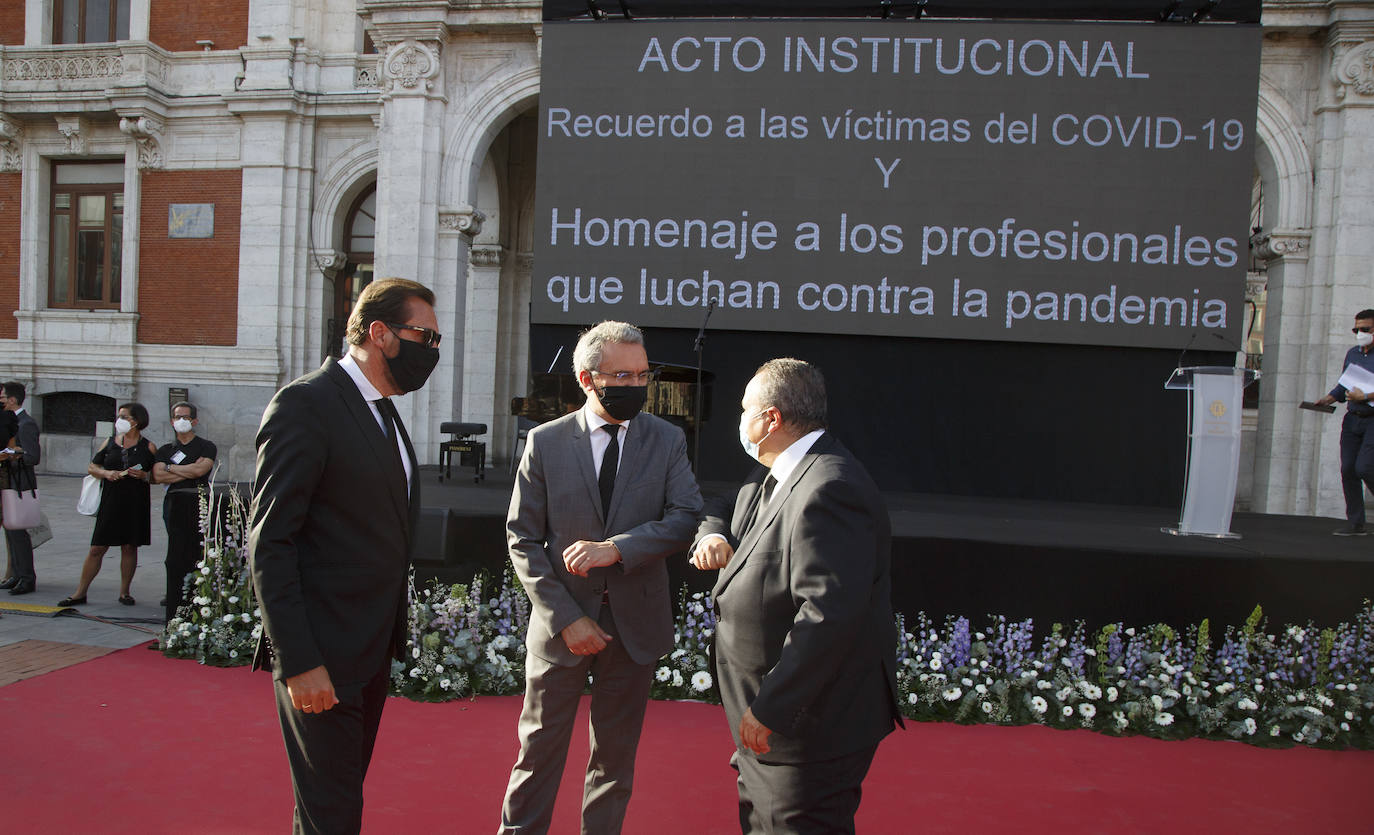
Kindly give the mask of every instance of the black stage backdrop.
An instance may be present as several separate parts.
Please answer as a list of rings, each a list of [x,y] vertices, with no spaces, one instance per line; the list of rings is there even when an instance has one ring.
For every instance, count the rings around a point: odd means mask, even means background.
[[[1183,356],[1172,350],[841,335],[707,331],[704,367],[714,374],[713,402],[708,409],[697,476],[702,481],[738,481],[753,465],[738,444],[739,397],[759,364],[773,357],[792,356],[817,364],[827,381],[831,430],[862,460],[882,489],[889,491],[1162,507],[1180,506],[1186,465],[1186,392],[1163,390],[1164,382],[1177,365],[1231,365],[1233,353],[1190,350]],[[556,371],[568,373],[579,327],[531,325],[531,370],[542,373],[562,347]],[[652,361],[695,366],[694,329],[646,330],[647,351]]]

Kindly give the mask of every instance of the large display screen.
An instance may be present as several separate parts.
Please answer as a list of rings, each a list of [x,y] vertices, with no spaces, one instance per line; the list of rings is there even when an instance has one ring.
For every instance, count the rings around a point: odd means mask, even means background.
[[[712,21],[550,23],[544,26],[532,313],[534,322],[578,324],[613,318],[651,327],[697,327],[713,303],[712,328],[1155,347],[1239,345],[1253,177],[1260,32],[1259,26],[913,21],[716,20]]]

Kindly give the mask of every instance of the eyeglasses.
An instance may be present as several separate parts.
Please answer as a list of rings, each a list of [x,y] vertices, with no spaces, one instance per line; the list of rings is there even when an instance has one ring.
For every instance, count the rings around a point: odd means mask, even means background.
[[[423,336],[422,343],[428,347],[438,347],[442,339],[442,334],[434,330],[424,327],[405,324],[393,323],[384,323],[394,330],[407,330],[421,334]]]
[[[628,382],[637,385],[644,386],[657,379],[659,375],[658,369],[642,372],[618,371],[620,372],[606,372],[596,371],[592,373],[613,379],[619,383],[624,383]]]
[[[1374,327],[1366,326],[1361,326],[1352,328],[1352,333],[1356,334],[1361,333],[1374,333]]]

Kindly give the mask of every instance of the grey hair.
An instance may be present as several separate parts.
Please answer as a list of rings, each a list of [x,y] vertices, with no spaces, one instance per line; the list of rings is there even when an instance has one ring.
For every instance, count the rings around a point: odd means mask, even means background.
[[[644,345],[643,333],[634,326],[623,322],[606,320],[581,333],[573,355],[574,372],[579,373],[584,370],[591,371],[599,371],[602,360],[605,343],[635,344]]]
[[[824,379],[819,369],[804,361],[792,358],[778,358],[770,360],[759,367],[755,374],[758,385],[758,401],[760,406],[777,408],[785,424],[803,432],[827,428],[827,402]]]

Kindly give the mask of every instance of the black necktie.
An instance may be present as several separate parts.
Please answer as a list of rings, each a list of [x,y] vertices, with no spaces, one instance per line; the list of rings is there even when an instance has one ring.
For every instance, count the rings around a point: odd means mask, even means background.
[[[761,493],[755,511],[754,517],[751,521],[750,528],[762,520],[766,512],[773,490],[777,483],[776,479],[770,472],[766,477],[763,483]]]
[[[619,451],[618,434],[621,427],[617,424],[605,424],[602,428],[609,434],[610,440],[603,456],[601,467],[598,477],[598,483],[603,509],[603,519],[608,517],[613,493],[618,464]]]
[[[404,463],[401,459],[401,454],[397,439],[400,422],[399,415],[389,398],[384,397],[374,401],[385,426],[387,437],[392,453],[396,455],[397,461],[401,466],[403,476],[404,478]]]

